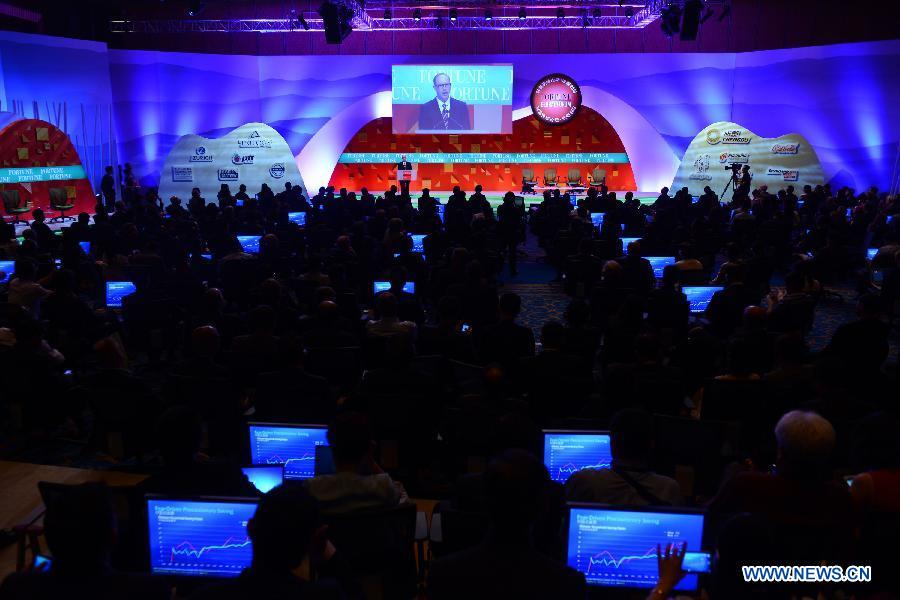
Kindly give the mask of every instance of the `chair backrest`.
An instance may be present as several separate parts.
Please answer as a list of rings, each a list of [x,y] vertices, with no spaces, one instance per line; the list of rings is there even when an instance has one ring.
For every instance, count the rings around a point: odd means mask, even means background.
[[[415,597],[416,587],[415,532],[416,528],[416,504],[407,504],[387,509],[327,516],[323,518],[328,527],[328,538],[345,556],[355,574],[363,578],[365,587],[374,586],[375,597],[388,598]]]
[[[68,205],[68,196],[67,192],[65,188],[49,188],[49,193],[50,203],[51,207],[64,206]]]
[[[4,206],[7,211],[20,207],[20,195],[18,190],[2,190],[2,194]]]
[[[544,175],[545,179],[550,180],[556,180],[557,176],[557,173],[555,168],[549,168],[544,171]]]
[[[580,169],[576,168],[570,168],[568,172],[568,177],[569,181],[579,181],[581,178],[581,174]]]
[[[597,182],[605,178],[606,174],[606,169],[594,168],[592,175],[592,179]]]
[[[531,168],[523,168],[522,171],[522,175],[524,180],[527,181],[532,181],[534,178],[534,170]]]

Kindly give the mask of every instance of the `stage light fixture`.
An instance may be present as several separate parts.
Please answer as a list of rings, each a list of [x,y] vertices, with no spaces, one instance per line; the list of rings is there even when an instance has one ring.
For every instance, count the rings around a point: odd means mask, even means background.
[[[696,40],[699,29],[701,14],[703,8],[703,4],[702,0],[687,0],[684,4],[680,35],[680,39],[684,41],[691,41]]]
[[[632,18],[634,14],[634,8],[630,6],[626,8],[625,13],[626,18]]]
[[[326,43],[331,44],[340,44],[353,30],[352,20],[354,11],[344,4],[337,4],[330,0],[326,0],[320,7],[318,12],[322,18],[325,32]]]
[[[556,15],[558,19],[563,19],[565,16],[565,12],[563,8],[559,7],[557,11]]]
[[[416,10],[415,8],[413,15],[414,21],[418,22],[421,21],[421,10],[417,8]]]
[[[385,20],[391,20],[392,17],[390,8],[385,8],[383,16],[384,21]]]
[[[449,15],[450,21],[456,22],[458,14],[456,9],[452,9],[449,11]]]
[[[518,16],[519,20],[525,20],[526,18],[526,9],[522,6],[519,10]]]
[[[661,13],[661,27],[664,34],[669,38],[680,31],[681,9],[678,5],[670,4],[663,9]]]
[[[600,8],[594,8],[593,11],[593,17],[594,19],[598,19],[602,16],[602,12]]]
[[[582,15],[582,26],[583,28],[587,28],[589,26],[590,22],[589,23],[589,18],[586,12],[585,11]]]
[[[442,17],[440,16],[436,16],[434,20],[435,27],[438,29],[441,29],[443,24],[442,21]]]
[[[491,21],[492,19],[492,13],[490,10],[486,10],[485,12],[485,16],[484,17],[486,21]]]
[[[303,16],[302,14],[301,14],[298,19],[300,24],[306,32],[310,30],[310,26],[309,24]]]

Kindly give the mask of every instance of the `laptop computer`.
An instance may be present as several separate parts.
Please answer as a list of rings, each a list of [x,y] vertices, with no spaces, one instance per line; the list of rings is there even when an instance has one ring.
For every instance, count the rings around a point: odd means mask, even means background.
[[[566,555],[567,565],[583,573],[589,586],[635,588],[653,588],[658,578],[657,547],[665,547],[667,543],[685,544],[688,552],[701,551],[704,529],[704,513],[687,510],[671,510],[655,508],[639,508],[631,509],[601,505],[571,504],[568,508]],[[675,590],[696,590],[698,586],[698,575],[689,573],[676,585]]]
[[[155,575],[170,575],[192,577],[236,577],[252,563],[252,544],[247,531],[247,523],[255,514],[258,500],[249,498],[224,498],[198,497],[185,499],[160,496],[148,496],[146,500],[147,536],[149,543],[150,571]]]
[[[866,255],[868,261],[870,261],[874,260],[874,259],[877,254],[879,250],[879,248],[867,248]]]
[[[105,287],[105,305],[109,308],[121,308],[123,305],[123,298],[128,295],[132,294],[136,291],[136,287],[134,283],[130,281],[107,281]]]
[[[327,427],[323,425],[314,425],[267,423],[249,423],[250,461],[252,465],[284,465],[284,480],[307,479],[314,476],[315,456],[315,446],[320,445],[327,445]]]
[[[315,466],[314,468],[315,476],[326,475],[330,475],[336,473],[336,467],[334,461],[332,449],[330,446],[319,445],[315,447]]]
[[[544,464],[547,468],[553,481],[565,483],[572,474],[583,469],[602,469],[611,467],[612,457],[610,447],[610,434],[606,431],[580,430],[543,430],[543,437],[544,446],[543,455]]]
[[[91,242],[87,241],[79,241],[78,244],[83,252],[87,255],[91,255]]]
[[[391,286],[389,281],[375,281],[373,284],[373,295],[376,295],[382,292],[389,291]],[[403,287],[403,291],[411,294],[415,294],[415,282],[407,281]]]
[[[648,256],[645,257],[650,263],[653,269],[654,275],[657,279],[662,279],[664,268],[670,265],[674,265],[676,261],[675,257],[665,256]]]
[[[715,293],[722,290],[723,286],[686,286],[681,289],[689,301],[690,307],[690,313],[697,314],[705,312],[712,298]]]
[[[601,213],[591,212],[590,215],[593,226],[597,228],[601,228],[605,217],[605,213]]]
[[[266,494],[272,489],[283,483],[284,475],[284,469],[283,465],[254,465],[250,466],[242,467],[242,471],[250,483],[261,493]]]
[[[10,281],[12,276],[15,271],[15,261],[0,261],[0,273],[3,273],[0,276],[0,283],[6,283]]]
[[[624,249],[627,249],[628,244],[638,241],[642,238],[634,237],[620,237]]]
[[[307,212],[297,211],[299,212],[288,212],[288,218],[290,222],[302,227],[306,225]]]
[[[242,248],[243,252],[250,254],[258,254],[260,250],[260,244],[261,236],[243,235],[238,235],[237,239]]]
[[[426,234],[414,234],[410,236],[412,240],[412,246],[411,251],[420,254],[424,254],[424,239],[426,236]]]

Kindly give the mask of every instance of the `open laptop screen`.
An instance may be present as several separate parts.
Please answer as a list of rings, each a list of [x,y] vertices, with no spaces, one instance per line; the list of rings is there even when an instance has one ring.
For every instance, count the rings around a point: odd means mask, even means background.
[[[243,252],[250,254],[258,254],[260,250],[260,244],[261,236],[239,235],[237,239],[242,248]]]
[[[700,551],[703,537],[704,517],[702,513],[688,512],[664,512],[659,509],[638,510],[614,509],[606,506],[572,505],[569,509],[566,564],[584,574],[589,585],[615,587],[652,588],[658,579],[657,546],[663,548],[669,543],[687,543],[686,550],[690,552]],[[698,582],[697,576],[689,574],[680,581],[675,590],[696,590]]]
[[[152,497],[147,499],[147,522],[151,573],[158,574],[203,577],[236,577],[252,563],[252,544],[247,532],[247,523],[256,511],[257,503],[256,499],[225,499],[201,498],[189,500]]]
[[[241,468],[248,480],[259,492],[264,494],[283,483],[284,475],[284,469],[282,465],[256,465]]]
[[[721,286],[686,286],[681,289],[689,301],[690,307],[690,312],[696,314],[705,312],[711,300],[715,293],[723,289]]]
[[[574,473],[586,468],[602,469],[611,467],[610,435],[605,431],[577,431],[545,430],[543,434],[544,438],[544,463],[548,470],[552,480],[563,483]]]
[[[375,281],[373,284],[373,295],[376,295],[382,292],[389,291],[391,286],[389,281]],[[410,294],[415,294],[415,282],[407,281],[403,287],[403,291]]]
[[[327,428],[323,425],[302,425],[250,423],[249,427],[251,463],[255,465],[284,465],[284,479],[306,479],[314,476],[315,450],[316,445],[327,445]]]
[[[301,227],[306,225],[306,221],[307,213],[305,212],[299,211],[297,212],[289,212],[288,217],[289,221]]]
[[[123,298],[128,295],[132,294],[136,291],[136,287],[134,283],[130,281],[108,281],[106,284],[106,306],[112,308],[121,308],[123,305]]]
[[[0,273],[3,273],[0,276],[0,283],[4,283],[9,282],[15,270],[15,261],[0,261]]]
[[[657,279],[662,279],[664,268],[670,265],[674,265],[676,261],[675,257],[663,256],[648,256],[644,258],[650,262],[653,269],[654,275]]]

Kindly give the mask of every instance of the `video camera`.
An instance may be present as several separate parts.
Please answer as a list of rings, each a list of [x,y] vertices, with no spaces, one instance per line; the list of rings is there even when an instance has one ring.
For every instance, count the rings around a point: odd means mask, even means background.
[[[742,163],[731,163],[723,167],[727,170],[730,170],[734,172],[739,172],[742,167]]]

